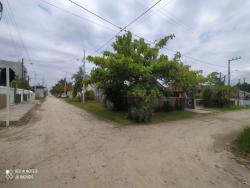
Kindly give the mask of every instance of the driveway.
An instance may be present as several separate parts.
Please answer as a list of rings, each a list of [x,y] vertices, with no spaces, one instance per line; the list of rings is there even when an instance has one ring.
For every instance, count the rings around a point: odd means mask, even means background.
[[[40,188],[75,187],[79,188],[98,187],[104,188],[137,187],[149,188],[172,187],[184,188],[211,187],[225,188],[250,187],[250,170],[234,161],[232,153],[224,149],[232,138],[244,127],[250,124],[250,111],[248,110],[210,115],[193,119],[169,122],[153,125],[123,127],[100,119],[59,99],[48,97],[32,118],[30,122],[25,126],[0,130],[0,187],[19,188]],[[5,169],[35,169],[33,176],[23,176],[27,180],[6,180],[5,175]],[[33,175],[30,171],[26,175]]]

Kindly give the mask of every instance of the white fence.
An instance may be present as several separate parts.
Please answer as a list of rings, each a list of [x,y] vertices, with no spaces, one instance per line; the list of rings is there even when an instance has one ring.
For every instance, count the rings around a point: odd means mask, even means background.
[[[250,100],[239,100],[239,105],[242,106],[250,106]]]
[[[19,102],[24,102],[24,95],[27,95],[27,101],[34,100],[35,100],[35,93],[33,91],[21,89],[17,89],[16,92],[17,95],[18,93],[21,97],[21,101]],[[15,99],[14,94],[15,96],[15,90],[14,88],[10,88],[10,104],[14,104],[15,103]],[[7,87],[3,86],[0,86],[0,94],[6,94],[7,92]]]
[[[234,99],[231,99],[229,100],[235,103],[235,105],[238,105],[239,103],[239,106],[250,106],[250,100]]]

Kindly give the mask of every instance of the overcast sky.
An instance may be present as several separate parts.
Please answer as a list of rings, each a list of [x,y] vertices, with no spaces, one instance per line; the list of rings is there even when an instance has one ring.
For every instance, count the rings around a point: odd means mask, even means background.
[[[18,61],[23,57],[31,79],[31,83],[43,83],[50,87],[59,79],[65,77],[69,79],[82,63],[83,50],[85,47],[87,55],[94,55],[102,52],[103,50],[110,49],[111,43],[106,46],[97,53],[94,52],[97,49],[118,32],[118,29],[102,21],[96,17],[88,13],[66,0],[0,0],[4,7],[3,16],[0,22],[0,59]],[[221,72],[227,76],[227,60],[237,56],[242,56],[242,60],[232,62],[232,79],[234,84],[236,80],[246,78],[246,82],[250,82],[250,0],[225,0],[221,1],[215,0],[163,0],[147,14],[127,29],[151,41],[158,40],[167,35],[174,33],[176,38],[169,43],[167,47],[172,50],[179,51],[184,55],[182,59],[185,64],[191,65],[193,70],[203,70],[205,75],[214,71]],[[146,0],[74,0],[76,2],[109,20],[113,23],[120,26],[124,26],[143,12],[149,7],[157,1]],[[87,70],[89,73],[93,66],[91,63],[87,63]],[[174,55],[172,51],[163,50],[170,56]],[[47,2],[60,8],[57,8],[46,3]],[[32,65],[28,60],[31,59]]]

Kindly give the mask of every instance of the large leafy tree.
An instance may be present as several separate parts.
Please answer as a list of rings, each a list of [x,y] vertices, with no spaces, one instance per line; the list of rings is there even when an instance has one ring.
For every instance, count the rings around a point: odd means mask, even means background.
[[[59,96],[58,95],[64,94],[63,93],[65,92],[65,88],[66,90],[66,92],[71,91],[72,89],[72,83],[70,82],[68,82],[64,79],[59,80],[54,86],[53,86],[51,90],[50,89],[51,94]],[[66,88],[65,87],[65,81],[66,83]]]
[[[224,82],[221,80],[220,73],[216,72],[214,72],[210,73],[207,77],[207,80],[210,85],[224,85]]]
[[[250,84],[249,84],[245,82],[243,83],[239,83],[236,85],[239,89],[243,91],[250,92]]]
[[[184,89],[195,86],[203,79],[199,72],[191,71],[189,66],[185,66],[180,60],[180,53],[176,53],[175,57],[170,60],[168,56],[160,53],[160,50],[166,45],[168,41],[174,38],[174,35],[167,36],[153,46],[145,42],[142,38],[138,40],[132,38],[131,32],[127,32],[126,34],[116,37],[116,41],[112,44],[114,52],[109,51],[105,51],[102,56],[89,56],[88,60],[94,63],[97,67],[91,73],[91,81],[97,84],[97,86],[103,89],[106,95],[106,98],[113,102],[115,109],[120,110],[126,106],[126,98],[135,98],[140,101],[138,105],[148,103],[152,97],[160,96],[162,93],[157,83],[159,79],[169,84],[175,85]]]

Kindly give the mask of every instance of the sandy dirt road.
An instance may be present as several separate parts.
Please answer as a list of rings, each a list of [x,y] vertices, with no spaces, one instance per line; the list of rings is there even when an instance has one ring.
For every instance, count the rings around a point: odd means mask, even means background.
[[[250,125],[250,111],[242,111],[225,113],[187,120],[164,123],[155,125],[122,127],[100,119],[80,109],[74,107],[59,99],[49,97],[37,111],[29,123],[25,126],[0,130],[0,188],[45,188],[74,187],[78,188],[99,187],[103,188],[138,187],[148,188],[173,187],[183,188],[212,187],[225,188],[250,187],[250,170],[234,161],[232,154],[224,149],[226,142],[245,126]],[[33,180],[5,180],[5,169],[29,169],[34,168],[38,170]]]

